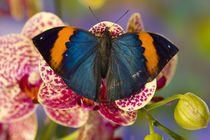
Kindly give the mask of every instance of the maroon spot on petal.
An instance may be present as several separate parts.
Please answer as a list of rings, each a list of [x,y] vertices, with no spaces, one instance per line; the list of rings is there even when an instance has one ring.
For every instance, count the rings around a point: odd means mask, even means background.
[[[157,80],[157,90],[158,90],[164,87],[166,83],[166,79],[165,76],[163,76]]]
[[[164,97],[160,96],[155,96],[157,97],[154,97],[150,100],[153,102],[158,102],[164,100]]]

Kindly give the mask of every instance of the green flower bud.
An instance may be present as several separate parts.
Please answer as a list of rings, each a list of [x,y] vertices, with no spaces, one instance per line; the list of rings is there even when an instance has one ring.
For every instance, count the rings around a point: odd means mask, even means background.
[[[177,123],[182,127],[186,129],[193,130],[200,129],[206,127],[207,127],[209,120],[209,111],[208,107],[204,101],[202,99],[195,95],[191,93],[185,93],[180,99],[175,109],[174,116]]]
[[[153,134],[148,135],[143,139],[146,140],[163,140],[163,139],[162,135],[158,134],[159,133],[155,133]]]

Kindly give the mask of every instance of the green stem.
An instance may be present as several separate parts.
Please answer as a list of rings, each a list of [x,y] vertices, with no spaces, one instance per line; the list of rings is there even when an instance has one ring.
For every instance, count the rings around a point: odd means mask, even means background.
[[[53,137],[53,133],[55,129],[55,127],[58,125],[54,122],[52,121],[49,121],[44,127],[42,132],[41,130],[41,134],[37,136],[36,140],[47,140],[51,139],[52,135]]]
[[[61,19],[62,17],[62,7],[61,0],[54,0],[55,2],[55,7],[56,13]]]
[[[76,131],[62,138],[59,138],[59,140],[76,140],[79,134],[79,130],[76,130]]]
[[[160,106],[165,105],[165,104],[170,102],[176,99],[178,99],[182,97],[184,95],[178,94],[176,95],[175,95],[161,101],[147,105],[145,107],[146,110],[151,110]]]
[[[155,133],[153,123],[153,121],[149,119],[148,122],[149,124],[150,134],[154,134]]]
[[[148,121],[153,123],[153,125],[157,127],[172,137],[177,140],[187,140],[185,138],[174,132],[168,128],[163,125],[158,121],[149,113],[147,111],[144,107],[143,109],[140,109],[140,113],[141,111],[143,115]]]
[[[163,131],[172,137],[177,140],[188,140],[183,137],[179,135],[173,131],[161,124],[160,122],[156,121],[154,122],[154,126],[155,126]]]

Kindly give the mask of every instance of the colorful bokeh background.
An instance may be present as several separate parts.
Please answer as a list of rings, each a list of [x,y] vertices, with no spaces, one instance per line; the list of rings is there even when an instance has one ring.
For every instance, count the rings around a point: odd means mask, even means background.
[[[170,39],[180,50],[178,56],[178,66],[174,77],[169,85],[155,94],[166,98],[176,94],[183,94],[187,92],[193,92],[204,100],[210,108],[210,0],[139,0],[94,0],[87,2],[87,0],[41,0],[42,10],[61,14],[62,20],[72,26],[76,26],[87,30],[98,22],[97,20],[102,21],[110,21],[115,22],[119,17],[123,15],[126,10],[130,11],[117,23],[125,29],[129,18],[134,12],[140,12],[144,25],[145,31],[155,32],[163,35]],[[191,131],[183,129],[177,125],[174,119],[173,114],[176,103],[175,102],[170,105],[164,106],[156,109],[152,111],[153,114],[158,120],[171,129],[191,140],[205,140],[210,139],[210,127],[195,131]],[[136,140],[143,139],[143,137],[149,133],[147,122],[144,118],[138,115],[138,118],[134,125],[126,127],[122,127],[117,134],[120,135],[127,140]],[[20,20],[16,20],[7,14],[0,14],[0,35],[5,35],[11,33],[19,33],[28,17],[26,17]],[[163,135],[166,140],[173,139],[156,128],[156,132],[157,132]],[[0,7],[6,9],[4,0],[0,0]],[[88,8],[89,5],[98,18],[95,18]],[[40,114],[41,110],[38,110]]]

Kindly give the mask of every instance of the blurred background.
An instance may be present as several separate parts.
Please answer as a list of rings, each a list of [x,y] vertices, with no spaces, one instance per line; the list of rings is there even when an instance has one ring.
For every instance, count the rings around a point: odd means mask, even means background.
[[[125,29],[129,18],[134,12],[140,12],[144,25],[145,30],[147,31],[159,33],[170,39],[180,50],[178,56],[178,66],[174,77],[169,85],[156,93],[156,95],[165,97],[166,98],[175,94],[183,94],[187,92],[191,92],[194,93],[203,99],[208,105],[210,107],[210,0],[137,0],[91,0],[93,1],[84,0],[27,0],[31,3],[27,5],[22,4],[23,0],[15,0],[17,4],[9,5],[6,3],[10,0],[0,0],[0,36],[12,33],[19,33],[27,19],[29,17],[38,11],[47,11],[57,13],[62,19],[66,23],[72,26],[76,26],[87,30],[97,23],[97,19],[93,16],[88,8],[90,6],[100,21],[108,21],[115,22],[119,17],[123,15],[126,10],[130,11],[117,23]],[[178,126],[174,120],[173,114],[176,103],[175,102],[170,105],[161,107],[152,111],[151,111],[155,118],[171,129],[191,140],[204,140],[209,139],[210,126],[204,129],[193,131],[185,130]],[[144,139],[142,138],[150,132],[146,120],[139,114],[137,120],[134,125],[120,128],[118,135],[120,135],[126,140],[133,140]],[[170,140],[171,138],[160,130],[156,129],[157,132],[163,135],[165,140]],[[37,110],[41,112],[41,109]]]

